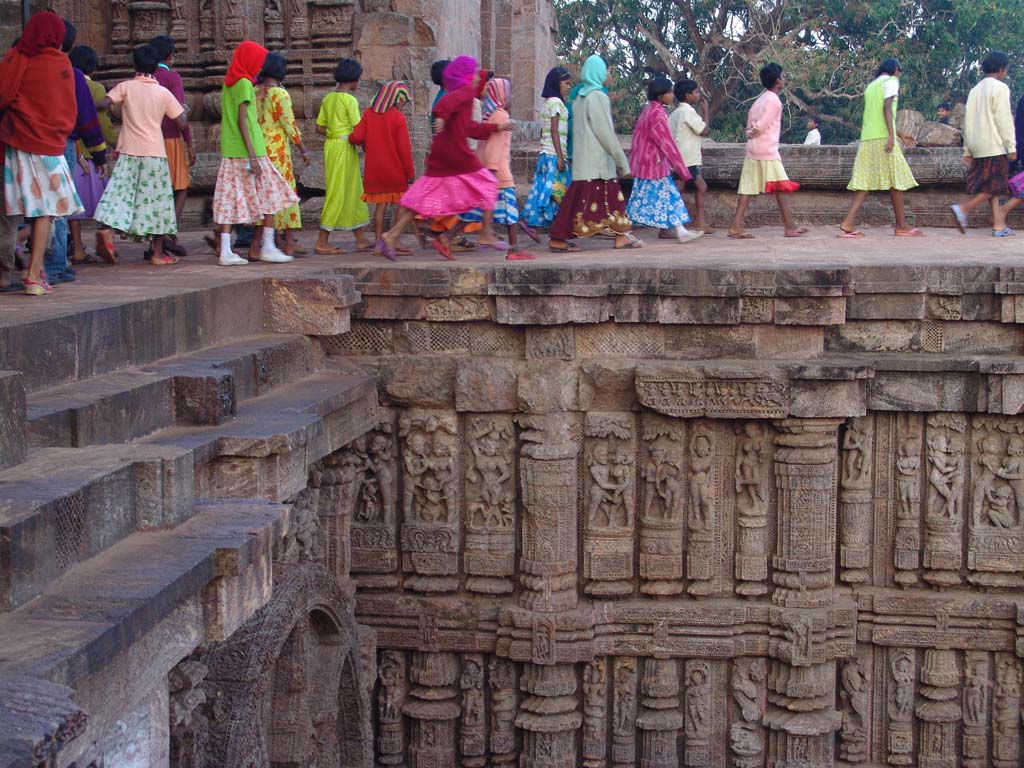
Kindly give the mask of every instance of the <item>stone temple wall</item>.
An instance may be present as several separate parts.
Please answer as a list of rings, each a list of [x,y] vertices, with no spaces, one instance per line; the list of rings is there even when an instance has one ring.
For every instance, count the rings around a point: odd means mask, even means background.
[[[583,264],[574,269],[416,269],[356,272],[363,299],[350,333],[328,347],[376,371],[385,408],[377,430],[335,456],[350,477],[351,557],[359,622],[375,629],[379,648],[375,748],[378,765],[514,765],[550,768],[715,766],[798,768],[846,763],[934,768],[1020,765],[1021,612],[1024,560],[1024,406],[1019,271],[999,268],[863,268],[820,270],[602,268]]]

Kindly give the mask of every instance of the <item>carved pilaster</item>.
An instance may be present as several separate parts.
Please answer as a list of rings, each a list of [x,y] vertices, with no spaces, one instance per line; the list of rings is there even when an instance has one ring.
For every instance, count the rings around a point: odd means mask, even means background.
[[[403,720],[402,714],[407,692],[405,661],[403,653],[399,651],[384,651],[381,655],[379,666],[380,689],[378,695],[378,716],[377,741],[378,763],[383,766],[393,766],[400,768],[404,765],[405,751]]]
[[[414,686],[402,711],[411,718],[409,757],[410,768],[434,768],[456,765],[456,724],[460,711],[455,684],[458,674],[457,657],[452,653],[436,653],[414,652],[410,676]]]
[[[576,753],[576,731],[581,727],[583,718],[577,708],[576,689],[577,685],[573,665],[546,665],[526,664],[520,683],[525,695],[515,724],[523,731],[523,750],[519,763],[522,768],[575,768],[577,764]]]
[[[403,512],[402,535],[403,570],[407,573],[405,587],[416,591],[431,592],[454,591],[458,586],[458,556],[461,516],[459,510],[457,473],[458,437],[455,414],[440,411],[408,410],[399,419],[399,432],[403,440]]]
[[[516,758],[515,735],[515,726],[517,695],[516,690],[516,674],[514,662],[493,656],[490,663],[489,683],[491,690],[491,709],[490,748],[493,764],[497,766],[514,763]]]
[[[273,48],[282,46],[284,39],[284,22],[282,8],[282,0],[264,0],[264,37],[266,45]]]
[[[682,545],[685,508],[684,485],[684,422],[645,412],[642,417],[643,463],[639,473],[643,489],[640,514],[640,591],[650,595],[667,596],[681,593],[683,589],[683,550]]]
[[[689,458],[688,536],[686,557],[688,578],[690,582],[687,591],[692,596],[710,596],[714,591],[715,567],[715,535],[719,512],[719,502],[715,475],[716,469],[716,435],[708,424],[699,421],[692,431]]]
[[[853,584],[867,582],[870,562],[870,549],[872,496],[873,418],[868,416],[849,420],[843,435],[840,477],[840,577],[842,581]]]
[[[964,687],[962,696],[963,738],[963,767],[968,768],[982,768],[988,764],[988,694],[992,685],[989,678],[988,654],[984,652],[966,652],[964,659]]]
[[[636,755],[637,682],[637,659],[632,657],[618,657],[614,661],[612,751],[613,768],[630,768],[635,765]]]
[[[889,649],[888,663],[890,676],[888,683],[887,707],[888,735],[887,746],[888,764],[894,766],[911,766],[913,751],[914,691],[916,672],[916,656],[911,649]]]
[[[166,34],[170,31],[172,7],[168,0],[131,0],[128,4],[128,10],[130,17],[130,39],[132,44],[136,45],[146,43],[156,35]]]
[[[768,450],[763,426],[757,421],[743,422],[737,445],[735,476],[735,489],[737,496],[737,513],[738,539],[735,560],[736,593],[746,596],[758,596],[768,594],[767,532],[769,501],[769,489]]]
[[[962,414],[940,413],[928,417],[927,443],[928,487],[925,522],[926,526],[924,561],[925,572],[924,579],[937,587],[949,587],[961,584],[963,508],[964,481],[965,418]]]
[[[917,704],[916,713],[920,721],[920,741],[918,747],[918,768],[955,768],[959,761],[956,740],[957,723],[961,717],[961,708],[956,701],[960,679],[955,652],[951,650],[925,649],[920,678],[921,686],[919,692],[922,700]]]
[[[694,768],[706,768],[711,765],[711,726],[712,712],[710,666],[707,661],[691,660],[686,662],[685,671],[686,682],[684,708],[685,765]]]
[[[585,460],[587,469],[585,498],[584,575],[587,580],[585,591],[589,594],[604,596],[625,596],[632,593],[634,568],[633,562],[635,513],[635,438],[632,414],[587,413],[585,426],[586,444]]]
[[[764,745],[763,729],[761,725],[764,709],[766,674],[766,661],[758,658],[740,658],[733,661],[730,687],[739,717],[730,727],[730,748],[737,768],[758,768],[762,765]]]
[[[308,4],[303,0],[288,0],[286,7],[287,11],[290,42],[292,48],[303,48],[309,45],[308,12]]]
[[[896,525],[894,559],[895,572],[894,581],[903,586],[912,586],[918,583],[918,571],[921,548],[920,523],[921,507],[921,434],[920,417],[915,414],[897,414],[896,459]]]
[[[548,414],[536,416],[521,416],[523,446],[520,461],[520,476],[522,492],[522,550],[520,564],[521,593],[520,602],[523,608],[546,612],[555,612],[575,607],[578,598],[576,589],[577,553],[577,470],[578,438],[577,426],[569,414]]]
[[[479,416],[471,419],[467,425],[466,446],[466,532],[464,567],[468,577],[466,587],[470,591],[488,594],[512,593],[515,568],[515,443],[515,431],[511,416]]]
[[[679,673],[676,660],[649,658],[644,661],[644,672],[641,684],[642,701],[640,714],[637,719],[637,726],[642,733],[640,768],[676,768],[679,764],[677,743],[679,730],[683,725],[683,717],[679,710]]]
[[[604,768],[607,764],[607,698],[608,694],[607,661],[606,657],[600,657],[585,665],[583,675],[584,708],[583,713],[583,768]]]
[[[995,662],[995,683],[992,702],[993,762],[994,768],[1013,768],[1019,764],[1021,699],[1021,675],[1019,660],[1011,654],[998,653]]]
[[[326,458],[323,476],[323,492],[329,492],[348,513],[351,524],[351,569],[358,587],[393,587],[398,585],[397,508],[397,466],[393,424],[389,415],[374,431],[357,439],[343,450]]]
[[[867,761],[869,756],[870,728],[872,721],[870,709],[872,687],[870,680],[871,660],[855,656],[840,662],[840,682],[839,695],[842,720],[840,728],[839,757],[849,763],[862,763]]]
[[[460,749],[462,760],[461,764],[467,768],[481,768],[487,763],[486,754],[486,725],[484,705],[484,660],[481,654],[465,654],[463,658],[460,685],[462,693],[462,709]]]
[[[1024,569],[1024,436],[1024,419],[975,416],[972,421],[972,440],[974,448],[971,464],[972,489],[969,516],[968,558],[969,581],[980,586],[1018,587],[1024,584],[1021,574]]]
[[[130,14],[129,10],[130,0],[111,0],[111,44],[113,53],[120,54],[129,50],[131,46]]]

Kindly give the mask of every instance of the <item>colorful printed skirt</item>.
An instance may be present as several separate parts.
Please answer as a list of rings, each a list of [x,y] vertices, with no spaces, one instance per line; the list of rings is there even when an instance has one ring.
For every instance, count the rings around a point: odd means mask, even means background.
[[[532,186],[523,208],[523,218],[530,227],[541,227],[550,226],[554,219],[571,181],[571,176],[567,165],[566,170],[558,172],[556,156],[542,153],[538,159]]]
[[[494,208],[493,223],[509,226],[513,226],[518,223],[520,216],[516,195],[514,187],[499,189],[497,202]],[[482,222],[483,218],[483,211],[478,209],[459,215],[460,221],[471,223]]]
[[[625,212],[625,199],[617,180],[572,181],[549,231],[550,238],[558,240],[567,240],[577,237],[589,237],[607,230],[617,234],[623,234],[632,230],[629,219]]]
[[[739,195],[751,195],[783,193],[791,193],[799,190],[799,184],[790,180],[781,161],[777,160],[758,160],[750,158],[745,158],[742,167],[738,191]]]
[[[87,170],[83,170],[81,162],[75,162],[73,175],[76,190],[84,209],[82,213],[71,216],[71,220],[93,219],[98,204],[109,182],[109,177],[101,177],[92,159],[84,159]]]
[[[69,216],[82,212],[83,208],[75,188],[69,167],[63,155],[53,156],[36,155],[16,149],[8,145],[5,151],[4,179],[6,210],[7,215],[22,215],[28,218],[51,216]]]
[[[276,214],[298,203],[299,198],[266,156],[257,158],[260,170],[259,176],[249,172],[246,168],[248,162],[247,158],[221,158],[213,202],[213,215],[215,223],[223,225],[234,224],[249,224],[262,221],[266,216]]]
[[[144,157],[121,154],[95,212],[96,221],[124,233],[142,237],[153,235],[173,234],[178,231],[169,166],[165,157]]]
[[[663,229],[672,229],[690,222],[691,218],[676,184],[672,181],[671,177],[667,176],[659,179],[635,179],[632,191],[625,213],[634,225],[641,225]]]
[[[482,168],[474,172],[452,176],[421,176],[402,197],[401,205],[422,216],[429,217],[453,216],[477,209],[488,210],[494,209],[498,195],[497,182],[493,173],[486,169]]]
[[[966,187],[968,194],[1004,195],[1008,189],[1009,163],[1007,154],[981,158],[973,158],[972,162],[966,173]]]
[[[895,142],[892,152],[885,152],[886,139],[874,139],[861,142],[858,148],[851,178],[847,188],[851,191],[869,191],[908,190],[918,186],[916,181],[898,143]]]

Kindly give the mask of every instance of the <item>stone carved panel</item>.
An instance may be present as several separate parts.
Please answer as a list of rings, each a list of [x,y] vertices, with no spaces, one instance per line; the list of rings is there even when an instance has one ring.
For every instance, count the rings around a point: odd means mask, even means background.
[[[707,661],[692,660],[685,663],[685,689],[683,713],[683,726],[685,738],[685,765],[695,768],[703,768],[711,765],[711,735],[713,712],[712,707],[711,670]]]
[[[716,453],[717,435],[706,423],[698,422],[691,434],[689,453],[687,525],[688,533],[686,558],[687,566],[687,576],[690,582],[687,590],[690,595],[704,597],[711,595],[715,588],[714,582],[716,574],[716,531],[719,524],[719,498],[716,475],[717,469]]]
[[[645,594],[667,596],[683,592],[683,531],[686,505],[684,468],[685,464],[684,422],[645,412],[642,416],[642,449],[638,478],[641,486],[640,533],[640,591]]]
[[[515,723],[517,703],[516,667],[511,661],[494,656],[490,661],[488,681],[491,691],[490,728],[490,748],[493,765],[505,765],[514,763],[516,755],[516,746]]]
[[[583,715],[577,708],[575,671],[572,665],[556,665],[542,666],[526,664],[519,683],[524,695],[515,724],[523,731],[523,745],[519,765],[523,768],[577,768],[576,733],[583,724]]]
[[[873,416],[851,419],[843,433],[840,479],[840,578],[847,583],[863,583],[867,581],[870,556],[872,497]]]
[[[678,750],[678,734],[683,725],[683,716],[680,710],[680,679],[677,661],[673,659],[648,658],[644,662],[644,671],[641,683],[641,706],[636,725],[641,732],[641,765],[645,768],[675,768],[679,765]]]
[[[705,416],[712,418],[782,418],[789,412],[789,388],[785,381],[768,378],[713,378],[694,371],[671,373],[639,368],[636,377],[636,391],[640,403],[655,411],[672,417],[691,418]]]
[[[410,675],[413,685],[402,711],[410,718],[411,725],[409,733],[410,743],[408,754],[410,768],[439,768],[456,764],[456,722],[460,714],[457,691],[455,686],[459,673],[456,654],[450,653],[414,652]]]
[[[1024,585],[1024,487],[1024,420],[1013,418],[975,417],[972,421],[972,439],[974,450],[971,459],[971,493],[969,517],[968,556],[969,581],[975,584],[992,587],[1019,587]]]
[[[916,654],[910,649],[889,649],[888,655],[889,672],[887,704],[887,721],[888,737],[887,744],[888,764],[895,766],[907,766],[913,763],[914,741],[913,730],[914,716],[916,665]]]
[[[928,648],[924,652],[920,675],[919,699],[915,711],[920,722],[918,753],[918,765],[922,768],[955,768],[959,762],[956,738],[958,724],[962,717],[961,708],[956,702],[961,678],[955,651]]]
[[[432,592],[452,591],[458,587],[458,557],[461,522],[458,488],[458,432],[456,414],[440,411],[408,410],[399,419],[399,434],[403,441],[402,553],[406,587],[415,591]]]
[[[895,582],[902,586],[909,587],[918,583],[917,571],[920,564],[921,542],[920,528],[921,514],[921,487],[922,463],[921,448],[922,432],[919,416],[912,414],[897,414],[895,470],[895,506],[896,526],[894,548]]]
[[[605,768],[607,764],[607,708],[608,688],[607,659],[602,656],[584,666],[583,677],[583,768]]]
[[[981,768],[988,764],[989,691],[992,686],[989,677],[989,665],[988,654],[984,652],[967,652],[964,657],[964,685],[961,697],[963,724],[963,767],[968,768]]]
[[[770,500],[769,449],[764,427],[761,422],[747,421],[738,425],[739,433],[736,450],[735,481],[738,539],[735,561],[736,590],[738,594],[750,597],[765,595],[768,591],[768,516]]]
[[[961,414],[932,414],[927,421],[927,442],[928,486],[925,516],[925,545],[924,556],[925,580],[939,588],[955,586],[961,584],[963,511],[964,506],[965,462],[964,456],[966,420]]]
[[[503,594],[512,592],[515,569],[516,500],[515,473],[515,430],[511,416],[479,416],[469,419],[467,426],[465,459],[466,473],[465,493],[466,505],[466,531],[464,567],[468,577],[466,587],[471,591],[489,594]]]
[[[612,768],[621,768],[634,765],[636,760],[637,679],[637,659],[632,657],[618,657],[614,659],[612,731]]]
[[[869,754],[871,718],[870,705],[872,688],[869,676],[870,660],[856,656],[839,663],[839,697],[842,720],[839,735],[839,757],[849,763],[862,763],[868,760]]]
[[[405,758],[405,748],[403,718],[403,710],[407,693],[406,669],[404,654],[399,651],[382,651],[378,667],[380,686],[378,695],[377,720],[377,762],[383,766],[401,766]]]
[[[376,429],[325,459],[320,475],[321,509],[338,509],[338,520],[350,520],[350,545],[351,569],[359,586],[392,587],[398,584],[397,507],[398,483],[397,459],[392,418],[388,415]],[[328,541],[334,534],[328,530]],[[334,525],[329,518],[325,525]]]
[[[586,440],[585,460],[587,469],[585,498],[584,575],[588,580],[584,589],[588,594],[612,597],[632,594],[634,569],[635,485],[635,431],[632,414],[591,413],[586,416],[585,428]]]
[[[765,688],[767,670],[765,659],[741,658],[733,661],[730,688],[738,716],[731,725],[729,733],[730,748],[736,768],[756,768],[762,764],[764,745],[763,729],[761,725],[764,710]]]
[[[1019,764],[1021,707],[1021,673],[1019,660],[1012,655],[999,653],[995,657],[995,680],[992,699],[992,725],[993,765],[997,768],[1010,768]]]
[[[487,763],[486,750],[487,723],[485,718],[484,695],[484,679],[485,675],[484,658],[479,654],[464,654],[462,661],[462,671],[459,684],[462,692],[462,715],[460,733],[460,753],[462,757],[462,764],[468,768],[480,768]]]

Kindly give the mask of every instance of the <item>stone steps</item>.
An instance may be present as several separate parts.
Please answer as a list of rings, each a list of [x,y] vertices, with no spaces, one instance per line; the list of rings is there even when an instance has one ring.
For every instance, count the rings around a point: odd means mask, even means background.
[[[175,424],[218,424],[232,417],[239,402],[295,380],[324,366],[321,347],[306,336],[292,335],[261,335],[162,360],[141,368],[105,374],[30,393],[27,397],[28,430],[30,446],[76,447],[130,441]]]

